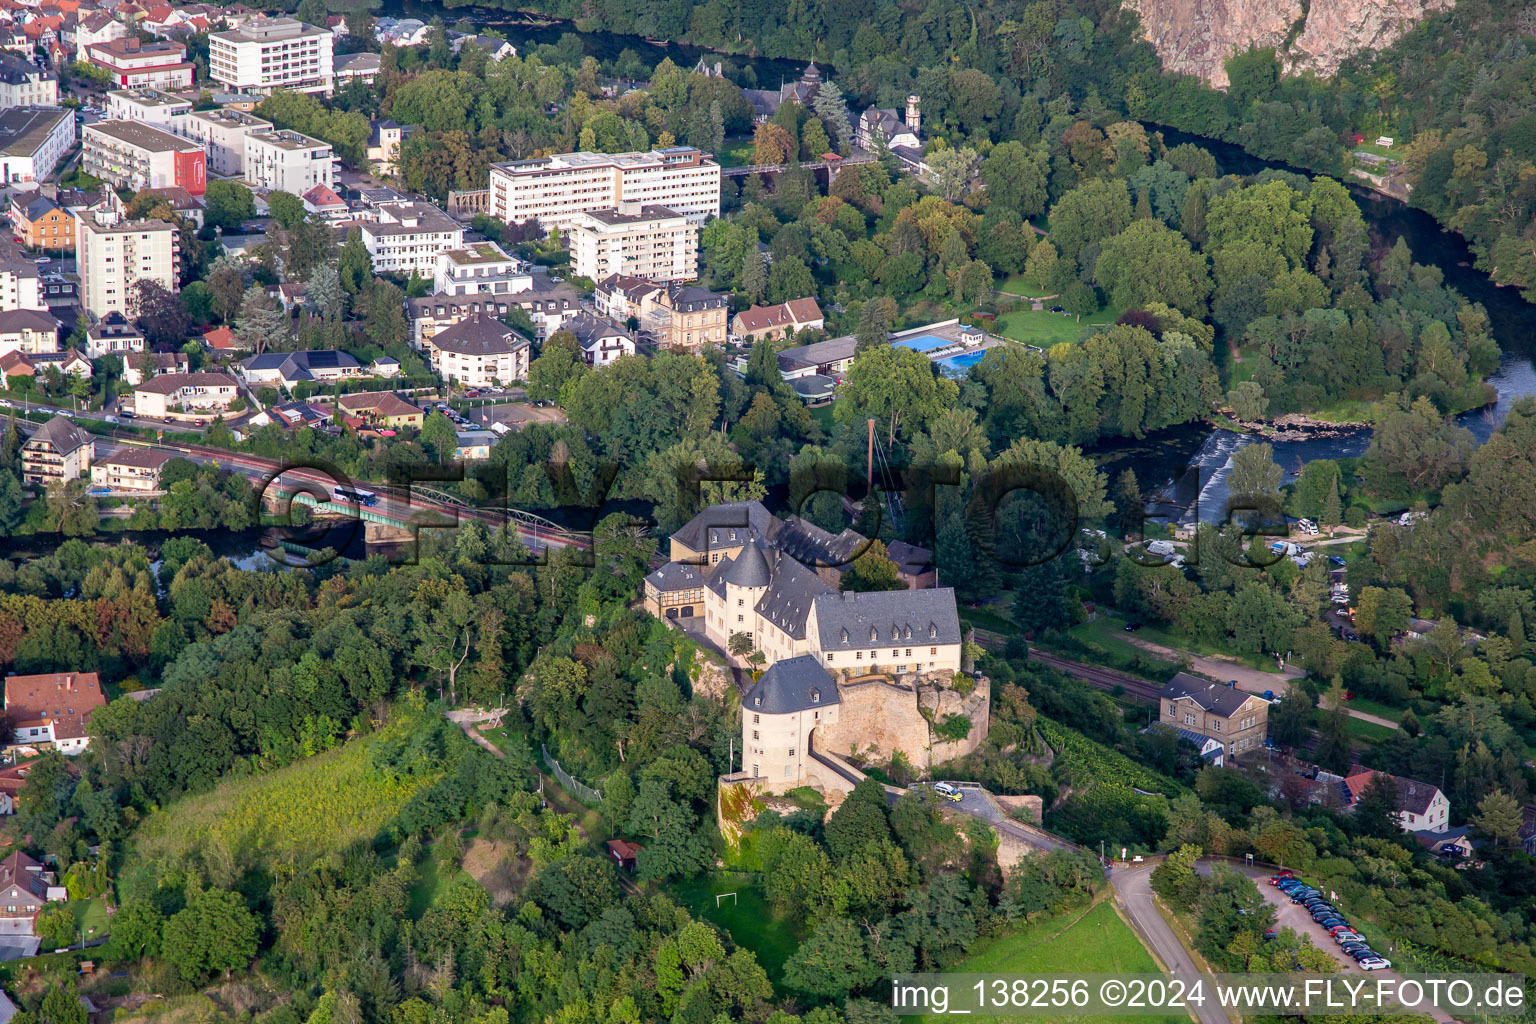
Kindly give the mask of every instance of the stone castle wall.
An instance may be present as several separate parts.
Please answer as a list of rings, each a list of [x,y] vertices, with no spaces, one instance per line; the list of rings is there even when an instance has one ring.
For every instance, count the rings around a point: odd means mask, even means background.
[[[982,680],[968,696],[933,684],[896,685],[876,679],[854,683],[839,682],[839,720],[819,726],[814,739],[818,747],[843,756],[853,753],[870,760],[883,761],[901,749],[915,768],[925,771],[934,764],[973,752],[986,736],[989,728],[990,684]],[[973,725],[965,740],[934,743],[927,711],[936,723],[949,714],[966,714]]]

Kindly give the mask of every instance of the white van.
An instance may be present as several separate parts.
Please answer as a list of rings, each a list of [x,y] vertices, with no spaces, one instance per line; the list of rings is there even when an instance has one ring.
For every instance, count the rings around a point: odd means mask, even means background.
[[[1302,533],[1310,536],[1318,534],[1318,528],[1315,522],[1309,519],[1303,518],[1296,523],[1296,529]]]
[[[934,792],[940,796],[951,801],[958,802],[963,801],[963,794],[954,786],[946,782],[936,782],[933,787]]]

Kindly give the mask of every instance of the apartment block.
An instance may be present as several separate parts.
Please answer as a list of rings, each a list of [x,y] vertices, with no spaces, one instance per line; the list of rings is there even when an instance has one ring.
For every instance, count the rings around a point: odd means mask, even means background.
[[[107,92],[106,114],[109,120],[143,122],[173,132],[173,123],[177,117],[189,114],[192,110],[192,103],[177,96],[155,89],[124,89]]]
[[[698,226],[682,214],[663,206],[636,207],[631,204],[617,209],[586,212],[575,217],[569,232],[574,274],[595,281],[614,275],[634,276],[657,281],[686,281],[698,277]]]
[[[113,211],[86,211],[76,215],[76,252],[80,299],[86,310],[97,317],[103,317],[113,310],[127,314],[134,286],[141,280],[148,279],[173,292],[179,289],[179,228],[160,220],[124,221]]]
[[[318,184],[334,186],[332,147],[328,144],[287,129],[245,135],[244,177],[251,184],[300,196]]]
[[[708,155],[693,147],[680,146],[651,151],[613,154],[582,152],[490,165],[490,215],[508,223],[538,222],[544,230],[569,228],[581,213],[618,208],[627,203],[668,207],[698,224],[719,215],[721,168]]]
[[[31,310],[43,310],[47,308],[40,286],[38,267],[8,239],[0,239],[0,311],[24,309]]]
[[[445,380],[469,387],[485,387],[527,379],[531,346],[529,340],[502,322],[488,315],[476,313],[438,333],[426,342],[423,349],[434,371]]]
[[[83,127],[82,134],[83,145],[82,168],[86,173],[121,187],[138,190],[179,186],[195,197],[206,192],[206,155],[201,146],[148,123],[137,121],[104,121]]]
[[[385,203],[376,209],[377,221],[364,221],[359,227],[362,240],[370,255],[373,271],[406,274],[414,272],[427,276],[435,275],[439,254],[463,247],[464,230],[461,225],[429,203]]]
[[[66,417],[56,416],[43,424],[22,446],[21,453],[23,482],[28,486],[43,487],[76,479],[89,470],[92,458],[93,442],[90,435]]]
[[[187,49],[182,43],[164,40],[144,42],[135,37],[126,37],[84,47],[84,57],[90,63],[108,72],[119,88],[190,89],[193,79],[193,64],[187,60]]]
[[[493,242],[481,242],[467,247],[443,251],[437,255],[434,274],[434,292],[455,296],[493,294],[508,295],[525,291],[531,287],[532,278],[521,261],[508,254]]]
[[[20,107],[0,110],[0,185],[19,185],[42,181],[50,175],[73,144],[75,135],[73,112],[64,109],[44,107]]]
[[[91,478],[94,485],[120,491],[154,492],[160,490],[160,476],[165,464],[175,456],[171,453],[149,449],[125,448],[118,451],[91,467]]]
[[[211,34],[209,38],[209,77],[239,91],[264,95],[280,89],[330,96],[334,88],[334,34],[328,30],[309,25],[290,17],[255,16],[246,20],[239,28]]]
[[[11,53],[0,53],[0,108],[45,107],[58,106],[58,85],[56,76]]]
[[[252,135],[269,132],[274,128],[271,122],[251,114],[228,108],[191,112],[173,119],[171,129],[175,134],[200,144],[206,153],[208,170],[222,176],[239,177],[245,173],[246,139]]]
[[[227,411],[238,396],[238,382],[227,374],[214,372],[161,374],[134,386],[134,407],[137,415],[161,418],[172,416],[190,416]]]

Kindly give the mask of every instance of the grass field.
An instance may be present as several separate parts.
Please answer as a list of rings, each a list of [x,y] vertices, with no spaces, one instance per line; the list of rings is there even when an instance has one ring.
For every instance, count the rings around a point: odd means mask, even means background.
[[[1044,348],[1061,343],[1076,343],[1084,327],[1110,325],[1118,319],[1124,310],[1110,306],[1080,320],[1076,318],[1045,311],[1022,310],[999,317],[995,334]]]
[[[1236,657],[1253,669],[1279,674],[1273,659],[1234,651],[1222,646],[1199,642],[1194,639],[1171,633],[1153,624],[1144,624],[1135,635],[1139,638],[1175,650],[1206,656]],[[1130,643],[1124,630],[1126,618],[1114,613],[1101,613],[1095,621],[1081,624],[1073,628],[1074,635],[1102,644],[1108,649],[1135,652],[1146,658],[1157,658],[1156,654]]]
[[[226,781],[209,792],[185,798],[150,814],[130,839],[126,862],[140,867],[120,880],[125,896],[152,887],[159,863],[176,859],[198,849],[213,849],[233,859],[237,868],[263,868],[336,850],[355,840],[372,838],[415,790],[431,779],[400,782],[372,771],[367,757],[371,739],[363,738],[265,774]]]
[[[109,932],[109,919],[106,908],[106,900],[103,896],[86,900],[71,900],[66,905],[75,916],[77,932],[83,936],[85,941],[105,937]]]
[[[1347,703],[1351,710],[1359,711],[1393,721],[1399,721],[1405,709],[1388,706],[1367,698],[1358,696]]]
[[[1378,724],[1351,717],[1347,721],[1348,729],[1351,735],[1358,739],[1373,745],[1385,741],[1393,736],[1396,731]]]
[[[1024,274],[1016,274],[996,286],[998,290],[1006,293],[1031,297],[1042,297],[1051,293],[1051,289],[1046,285]]]
[[[715,155],[718,163],[725,168],[748,166],[752,164],[753,160],[754,140],[750,137],[733,139],[726,139],[724,144]]]
[[[1112,901],[1103,899],[1084,915],[1081,911],[1032,923],[1020,930],[984,945],[947,973],[1016,975],[1021,974],[1054,974],[1069,977],[1090,973],[1157,973],[1156,963],[1126,923],[1116,914]],[[1110,1021],[1123,1018],[1108,1016],[1051,1016],[1047,1019],[1053,1022]],[[1136,1017],[1138,1021],[1186,1024],[1189,1018],[1170,1014],[1166,1016]],[[1028,1018],[974,1016],[974,1021],[1010,1021]],[[923,1018],[924,1024],[937,1024],[945,1017],[930,1015]]]
[[[752,951],[774,985],[780,985],[784,963],[799,945],[800,937],[788,921],[774,912],[764,898],[760,889],[747,880],[725,875],[710,875],[687,882],[668,886],[668,890],[693,916],[709,921],[726,931],[737,945]],[[717,902],[716,894],[737,893],[736,898],[727,897]]]
[[[410,894],[408,913],[413,920],[419,919],[438,897],[454,882],[461,880],[472,880],[471,876],[460,867],[443,865],[435,850],[418,864],[419,877]]]

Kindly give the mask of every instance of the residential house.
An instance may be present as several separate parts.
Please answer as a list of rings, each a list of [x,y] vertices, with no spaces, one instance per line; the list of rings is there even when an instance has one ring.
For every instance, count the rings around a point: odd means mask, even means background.
[[[118,120],[85,125],[82,130],[83,149],[82,168],[85,172],[119,187],[137,191],[168,186],[180,186],[192,195],[202,195],[206,189],[206,154],[200,145],[146,122]]]
[[[0,863],[0,931],[8,935],[32,935],[35,916],[47,903],[47,883],[39,863],[18,850]]]
[[[367,375],[378,377],[395,377],[401,373],[401,365],[398,359],[388,356],[380,356],[371,361],[367,369]]]
[[[378,174],[392,177],[398,173],[396,162],[401,145],[408,134],[408,129],[390,119],[372,119],[370,129],[370,133],[365,156]]]
[[[263,132],[247,132],[244,137],[245,147],[243,172],[245,179],[255,186],[301,196],[319,183],[330,187],[334,181],[334,154],[330,144],[289,130],[272,130]]]
[[[122,448],[91,467],[91,479],[95,486],[108,488],[114,491],[152,492],[161,490],[160,481],[165,464],[175,457],[173,453],[145,448]]]
[[[664,206],[624,203],[615,209],[587,211],[574,217],[567,232],[570,242],[572,271],[577,275],[594,281],[621,274],[661,281],[688,281],[698,277],[698,225],[682,214]]]
[[[583,311],[563,324],[561,329],[572,333],[581,347],[583,359],[590,366],[605,366],[626,355],[635,355],[637,350],[635,339],[630,332],[607,321],[598,318]]]
[[[246,140],[248,136],[272,131],[274,127],[271,122],[238,109],[225,108],[197,111],[173,118],[171,128],[175,133],[202,146],[207,156],[207,166],[210,171],[224,176],[237,177],[245,173]]]
[[[650,308],[651,300],[664,287],[654,282],[638,277],[615,274],[597,282],[594,291],[594,308],[598,314],[620,324],[625,324],[632,320],[638,325],[644,312]]]
[[[301,383],[321,381],[327,382],[361,375],[361,367],[356,358],[345,352],[337,350],[309,350],[289,352],[269,352],[242,360],[240,364],[244,378],[252,386],[279,384],[291,388]]]
[[[1228,758],[1244,755],[1262,746],[1267,736],[1268,700],[1233,687],[1179,672],[1161,689],[1159,700],[1159,721],[1168,726],[1185,729],[1217,739],[1226,744]]]
[[[240,351],[242,347],[232,330],[226,326],[220,326],[205,333],[201,339],[204,348],[213,353],[224,353]]]
[[[78,478],[90,469],[94,445],[90,435],[67,417],[60,415],[53,417],[36,430],[21,446],[22,480],[24,484],[38,488],[64,483]]]
[[[407,300],[407,310],[413,327],[412,346],[423,350],[425,339],[473,314],[484,313],[493,316],[505,316],[514,306],[526,310],[534,326],[537,339],[542,342],[581,311],[581,293],[568,283],[551,281],[547,274],[529,275],[529,286],[521,291],[504,294],[476,294],[453,296],[443,292]]]
[[[700,225],[721,214],[721,168],[709,155],[691,146],[675,146],[646,152],[610,153],[576,152],[490,165],[488,214],[500,222],[522,224],[536,222],[543,231],[568,229],[581,213],[618,209],[630,202],[666,207]]]
[[[130,31],[126,24],[114,18],[109,11],[100,10],[86,13],[78,17],[73,34],[73,42],[76,52],[83,53],[90,47],[122,39],[129,35]]]
[[[29,61],[10,53],[0,53],[0,108],[56,107],[59,101],[57,76],[53,73],[38,67]]]
[[[376,53],[361,52],[334,56],[334,77],[337,88],[343,88],[355,79],[366,83],[372,83],[381,70],[381,56]]]
[[[189,357],[183,352],[154,352],[152,356],[154,365],[151,376],[161,376],[169,374],[184,374],[190,371]],[[141,383],[144,377],[141,371],[143,355],[137,355],[125,359],[123,380],[131,386]]]
[[[749,345],[761,340],[775,341],[791,339],[801,330],[822,330],[826,324],[815,298],[801,298],[770,306],[752,306],[736,314],[731,321],[730,339],[734,341]]]
[[[28,354],[13,350],[0,357],[0,387],[12,389],[20,386],[19,378],[32,377],[46,373],[48,366],[56,366],[63,375],[88,378],[92,376],[91,363],[74,350],[36,352]]]
[[[328,220],[346,219],[352,214],[347,202],[328,186],[323,184],[317,184],[301,197],[307,212]]]
[[[74,217],[54,200],[33,191],[19,191],[13,194],[11,202],[10,219],[17,236],[29,248],[50,251],[69,251],[74,249]]]
[[[227,373],[206,372],[165,374],[134,385],[134,407],[137,415],[160,418],[171,416],[190,416],[227,411],[238,396],[238,382]]]
[[[253,415],[248,422],[252,427],[257,427],[275,424],[287,430],[308,427],[321,430],[332,429],[332,414],[324,408],[312,404],[307,401],[295,401],[280,405],[269,407]]]
[[[0,355],[18,352],[27,355],[56,352],[59,348],[59,323],[50,313],[29,309],[16,309],[0,312]]]
[[[922,174],[928,170],[922,154],[920,97],[914,93],[908,97],[903,118],[894,109],[869,107],[860,118],[855,129],[855,145],[862,149],[875,152],[882,144],[895,156],[909,173]]]
[[[345,415],[359,418],[372,425],[393,428],[411,427],[421,429],[425,414],[421,408],[392,392],[364,392],[339,396],[336,403]]]
[[[509,295],[529,290],[532,286],[532,275],[523,261],[507,253],[496,243],[487,241],[440,251],[436,254],[434,266],[434,292],[455,296],[480,295]]]
[[[1399,823],[1405,832],[1440,832],[1449,828],[1449,800],[1439,788],[1431,784],[1363,769],[1346,776],[1341,784],[1347,806],[1355,805],[1377,774],[1382,775],[1394,784],[1396,792],[1395,804]]]
[[[209,37],[209,76],[237,91],[265,95],[281,90],[330,96],[334,89],[334,53],[335,35],[327,29],[306,24],[290,17],[258,15],[229,30],[212,33]]]
[[[642,319],[642,332],[648,331],[660,347],[678,351],[697,352],[707,346],[723,346],[726,340],[727,322],[727,305],[724,295],[699,287],[674,284],[656,294],[653,307]]]
[[[473,388],[507,384],[527,378],[530,355],[530,341],[517,331],[489,314],[473,313],[423,341],[423,349],[433,370],[445,380]]]
[[[414,273],[429,276],[435,275],[440,255],[463,247],[464,228],[434,206],[426,202],[387,203],[376,207],[375,220],[361,222],[358,226],[362,241],[370,256],[372,269],[377,273],[389,272],[407,275]]]
[[[805,68],[800,79],[782,83],[779,89],[751,89],[742,91],[754,108],[755,118],[758,122],[766,121],[773,116],[781,105],[792,100],[803,108],[810,109],[823,81],[819,68],[812,62]],[[704,74],[711,74],[710,69],[706,68]]]
[[[114,310],[109,312],[87,330],[86,357],[93,360],[112,354],[122,356],[125,366],[132,361],[131,354],[144,351],[146,344],[143,334],[120,312]]]
[[[458,431],[454,457],[454,461],[482,461],[489,458],[490,450],[494,448],[499,439],[498,435],[491,430],[474,430]]]
[[[5,710],[13,732],[14,744],[35,747],[51,746],[67,756],[86,750],[89,742],[86,728],[92,714],[107,703],[97,672],[72,673],[6,676],[4,688]]]
[[[125,89],[108,91],[106,110],[108,120],[119,121],[140,121],[171,132],[174,119],[191,114],[193,103],[173,94],[154,89]]]

